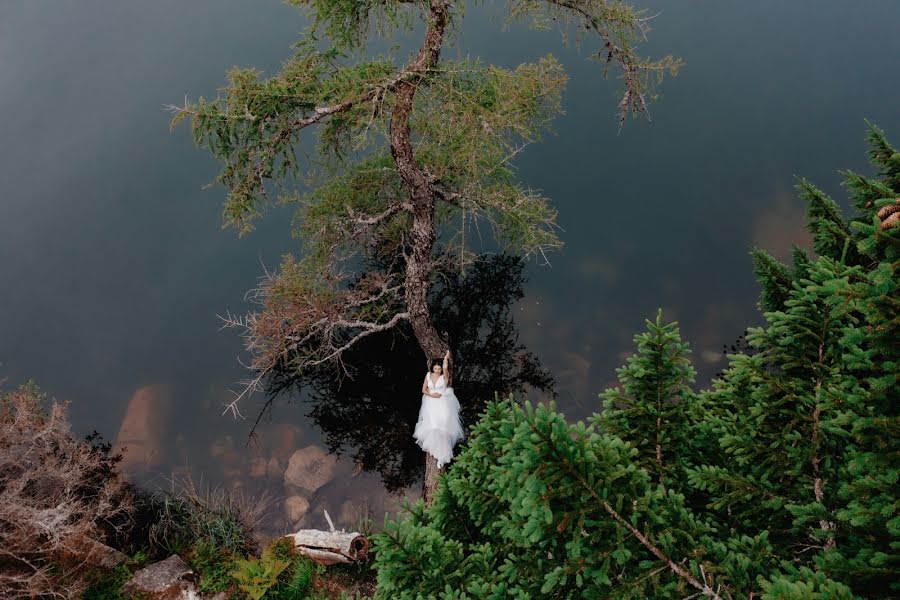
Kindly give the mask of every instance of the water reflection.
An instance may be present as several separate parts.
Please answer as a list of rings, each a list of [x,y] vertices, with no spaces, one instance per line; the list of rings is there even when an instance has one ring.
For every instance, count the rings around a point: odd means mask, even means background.
[[[406,488],[421,478],[424,468],[423,455],[411,436],[418,414],[426,361],[409,325],[397,329],[368,336],[359,342],[345,355],[343,368],[330,364],[301,376],[284,368],[269,381],[268,390],[270,400],[289,392],[302,392],[311,406],[308,415],[321,430],[329,451],[338,454],[351,453],[357,469],[379,473],[389,492]],[[436,327],[447,336],[454,353],[453,385],[461,404],[464,424],[468,429],[494,394],[522,393],[531,388],[553,395],[554,379],[541,365],[537,357],[520,343],[511,308],[524,294],[523,263],[517,258],[505,255],[482,256],[464,273],[444,269],[430,303]]]

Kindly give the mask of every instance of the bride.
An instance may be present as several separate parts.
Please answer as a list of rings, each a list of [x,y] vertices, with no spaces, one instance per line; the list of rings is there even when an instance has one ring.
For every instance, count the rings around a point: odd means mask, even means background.
[[[431,372],[427,373],[422,388],[423,397],[417,423],[413,434],[417,444],[424,450],[437,459],[437,465],[439,469],[453,458],[453,446],[463,438],[463,431],[459,416],[460,404],[451,387],[447,387],[449,351],[448,350],[442,361],[438,358],[432,361]]]

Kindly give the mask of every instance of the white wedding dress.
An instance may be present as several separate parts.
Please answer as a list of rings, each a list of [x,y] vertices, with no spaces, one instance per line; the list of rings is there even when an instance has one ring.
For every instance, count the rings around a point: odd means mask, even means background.
[[[434,384],[431,377],[426,375],[427,384],[429,392],[436,392],[442,395],[438,398],[423,394],[422,401],[417,423],[413,434],[417,444],[424,450],[437,459],[439,468],[446,464],[452,459],[454,445],[464,437],[463,431],[459,415],[460,405],[452,387],[448,387],[442,374]]]

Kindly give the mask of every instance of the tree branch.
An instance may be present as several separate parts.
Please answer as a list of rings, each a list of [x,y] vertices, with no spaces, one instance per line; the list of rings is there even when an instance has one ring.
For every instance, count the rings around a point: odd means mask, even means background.
[[[606,499],[600,497],[594,488],[560,453],[552,437],[544,434],[532,425],[532,430],[542,437],[544,443],[548,446],[559,461],[565,468],[615,521],[628,530],[644,547],[665,564],[672,572],[706,596],[715,600],[722,600],[722,597],[705,582],[701,584],[693,575],[677,564],[612,507]]]
[[[413,205],[406,202],[399,202],[388,207],[387,209],[376,215],[366,217],[358,215],[348,204],[346,209],[352,221],[356,224],[364,226],[368,226],[375,225],[396,214],[402,211],[409,212],[413,212]]]

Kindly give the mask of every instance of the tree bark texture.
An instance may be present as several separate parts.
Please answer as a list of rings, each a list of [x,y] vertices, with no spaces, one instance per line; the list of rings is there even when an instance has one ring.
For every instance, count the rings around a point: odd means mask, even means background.
[[[293,539],[298,551],[320,564],[327,565],[338,563],[349,563],[365,557],[369,548],[369,542],[366,537],[356,532],[309,530],[300,530],[295,533],[285,536]]]
[[[448,349],[447,340],[442,339],[431,321],[427,301],[432,250],[436,237],[434,221],[434,210],[437,194],[433,177],[416,162],[413,149],[409,122],[416,91],[426,72],[438,63],[448,18],[448,4],[443,0],[432,0],[429,9],[429,23],[424,42],[409,70],[410,75],[397,84],[390,126],[391,153],[399,174],[410,196],[413,220],[410,239],[411,253],[406,257],[405,286],[405,297],[409,319],[418,343],[428,358],[442,357]],[[427,503],[431,502],[437,483],[437,460],[426,453],[426,471],[424,487],[424,496]]]

